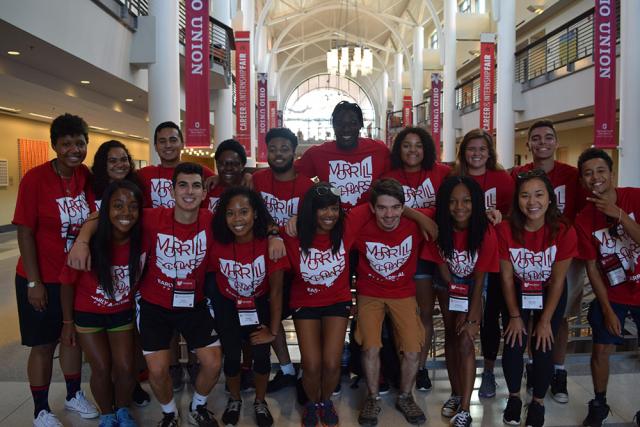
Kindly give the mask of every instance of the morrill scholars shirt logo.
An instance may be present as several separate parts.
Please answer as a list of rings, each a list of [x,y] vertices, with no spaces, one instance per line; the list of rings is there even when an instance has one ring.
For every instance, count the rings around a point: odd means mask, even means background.
[[[65,240],[65,253],[68,253],[72,246],[78,233],[80,227],[89,215],[89,207],[84,192],[74,197],[62,197],[55,200],[58,207],[61,225],[60,234],[61,238]]]
[[[267,192],[261,192],[262,197],[269,212],[276,223],[280,226],[284,226],[290,218],[298,213],[299,197],[294,197],[289,200],[282,200]]]
[[[300,270],[302,279],[306,282],[312,285],[318,285],[327,287],[331,287],[335,281],[345,269],[345,253],[343,241],[339,249],[334,255],[331,248],[323,251],[313,248],[309,248],[309,252],[305,254],[300,247]],[[307,287],[307,292],[312,294],[319,292],[320,289],[316,289]]]
[[[230,287],[234,290],[237,295],[244,297],[250,297],[254,294],[256,289],[263,281],[266,274],[265,259],[262,254],[251,263],[245,264],[230,260],[220,258],[219,263],[221,273],[226,277]]]
[[[390,276],[404,266],[411,255],[412,251],[412,236],[409,236],[397,246],[388,246],[382,243],[376,242],[366,242],[366,256],[372,269],[383,277],[394,281],[397,277]]]
[[[220,200],[220,198],[218,197],[211,196],[210,198],[209,196],[208,209],[209,211],[215,214],[216,211]]]
[[[497,188],[493,187],[484,192],[484,196],[485,194],[485,207],[487,210],[490,209],[496,209],[497,203],[497,196],[496,189]]]
[[[566,204],[566,185],[561,185],[554,188],[554,192],[556,196],[558,208],[562,214],[564,212]]]
[[[640,256],[640,245],[637,243],[627,234],[622,225],[618,225],[617,230],[619,237],[615,238],[611,236],[608,228],[603,228],[593,232],[593,236],[599,243],[599,251],[602,256],[617,254],[625,271],[633,273],[638,265],[638,260]],[[628,215],[635,222],[635,216],[633,212]]]
[[[447,263],[451,272],[458,277],[465,278],[469,276],[473,273],[478,257],[477,251],[472,258],[467,250],[461,251],[454,249],[451,258],[447,259]],[[443,260],[445,255],[441,254]]]
[[[114,298],[110,299],[104,291],[101,285],[98,286],[96,290],[96,295],[91,297],[98,306],[111,307],[117,306],[125,297],[129,295],[130,291],[129,266],[127,265],[123,265],[121,266],[112,266],[111,269],[112,282],[113,284]]]
[[[203,230],[196,235],[193,239],[182,241],[174,236],[158,233],[156,244],[156,265],[166,277],[173,279],[184,279],[202,264],[206,254],[207,246],[207,239],[206,232]]]
[[[368,156],[360,162],[353,163],[341,160],[337,160],[329,161],[329,182],[341,190],[341,201],[352,206],[356,206],[361,196],[368,191],[372,182],[372,157]]]
[[[435,203],[436,193],[430,178],[426,178],[416,189],[409,186],[403,185],[403,188],[405,196],[405,205],[415,208],[428,208],[435,207]]]
[[[535,281],[542,282],[546,281],[550,278],[552,267],[556,257],[557,247],[554,245],[545,250],[538,252],[533,252],[525,248],[509,248],[510,259],[517,277],[522,281]]]
[[[150,180],[151,184],[151,195],[152,205],[154,208],[159,207],[166,207],[170,208],[175,206],[175,201],[173,197],[171,192],[172,188],[172,184],[170,180],[163,178],[153,178]]]

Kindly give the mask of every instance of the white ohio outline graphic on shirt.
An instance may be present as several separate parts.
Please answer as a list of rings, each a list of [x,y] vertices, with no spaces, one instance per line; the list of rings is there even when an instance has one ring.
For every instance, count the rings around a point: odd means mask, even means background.
[[[158,233],[156,241],[156,265],[164,275],[170,278],[184,279],[201,265],[206,255],[207,240],[206,231],[202,230],[192,239],[183,241],[174,236]]]
[[[254,293],[259,284],[263,282],[266,274],[265,260],[264,255],[260,255],[251,263],[246,264],[231,260],[219,258],[220,271],[226,277],[229,284],[236,294],[245,297],[251,297]]]
[[[408,236],[399,244],[395,246],[391,246],[378,242],[365,242],[366,256],[372,269],[382,276],[386,278],[400,269],[407,261],[411,255],[412,251],[412,236]]]

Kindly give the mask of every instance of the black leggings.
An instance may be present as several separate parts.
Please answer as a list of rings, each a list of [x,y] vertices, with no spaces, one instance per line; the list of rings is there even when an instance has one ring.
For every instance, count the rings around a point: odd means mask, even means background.
[[[501,314],[505,309],[504,297],[503,297],[500,279],[500,273],[488,273],[488,281],[484,311],[480,334],[482,352],[484,359],[496,361],[502,336],[499,319]]]
[[[233,377],[240,374],[241,366],[241,349],[243,340],[249,342],[250,333],[255,330],[255,326],[240,326],[235,302],[216,292],[214,296],[214,309],[217,322],[218,334],[221,342],[224,359],[224,374],[228,377]],[[270,344],[262,344],[258,345],[252,345],[253,371],[258,374],[267,374],[271,371],[270,354]],[[269,327],[269,301],[265,295],[256,299],[255,303],[260,323]]]
[[[522,346],[517,343],[512,347],[505,343],[503,350],[502,362],[503,370],[509,393],[519,393],[521,386],[523,371],[523,356],[527,343],[527,336],[524,336]],[[553,346],[545,352],[535,348],[535,337],[532,337],[533,373],[533,396],[539,399],[543,399],[550,384],[553,372]],[[561,319],[562,320],[567,300],[567,290],[565,281],[562,295],[552,316],[551,322],[551,326],[554,337],[558,330]],[[521,310],[521,316],[526,328],[532,315],[534,328],[541,316],[543,310]],[[509,314],[506,310],[503,314],[504,328],[506,328],[509,318]],[[518,303],[521,307],[521,296],[519,286],[516,286]],[[545,302],[547,298],[546,292],[543,297]]]

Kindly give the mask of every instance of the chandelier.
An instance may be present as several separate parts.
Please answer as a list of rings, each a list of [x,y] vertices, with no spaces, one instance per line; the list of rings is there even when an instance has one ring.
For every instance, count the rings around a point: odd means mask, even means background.
[[[359,72],[361,76],[366,76],[371,74],[373,70],[373,56],[371,51],[368,47],[352,46],[344,46],[340,48],[332,48],[326,55],[327,70],[329,74],[340,75],[346,75],[347,70],[352,77],[356,77]]]

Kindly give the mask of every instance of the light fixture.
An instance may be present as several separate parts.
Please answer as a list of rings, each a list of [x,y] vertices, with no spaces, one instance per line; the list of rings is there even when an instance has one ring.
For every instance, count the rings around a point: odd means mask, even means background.
[[[108,131],[108,129],[103,127],[96,126],[90,125],[89,128],[92,129],[100,131]]]
[[[8,53],[6,54],[13,56],[17,56],[21,54],[19,51],[15,51],[11,50],[6,52]]]
[[[51,120],[52,118],[51,116],[43,115],[35,113],[30,112],[28,114],[35,117],[47,119]]]
[[[84,85],[87,85],[91,83],[89,80],[81,80],[80,83]]]
[[[0,111],[3,111],[11,113],[18,113],[22,110],[9,107],[0,106]]]
[[[580,117],[585,116],[585,113],[578,113],[577,115]]]
[[[128,102],[132,102],[135,100],[131,98],[126,98],[125,101]]]
[[[327,73],[334,74],[346,75],[347,70],[352,77],[356,77],[359,72],[363,76],[371,75],[373,68],[373,57],[372,52],[368,47],[354,46],[343,46],[340,48],[333,48],[327,52]]]
[[[540,14],[542,14],[544,11],[544,7],[539,5],[529,5],[527,8],[527,10],[533,13]]]
[[[128,134],[129,137],[136,139],[144,139],[141,136],[133,134]]]
[[[118,135],[125,135],[125,132],[118,131],[116,130],[112,130],[111,132]]]

